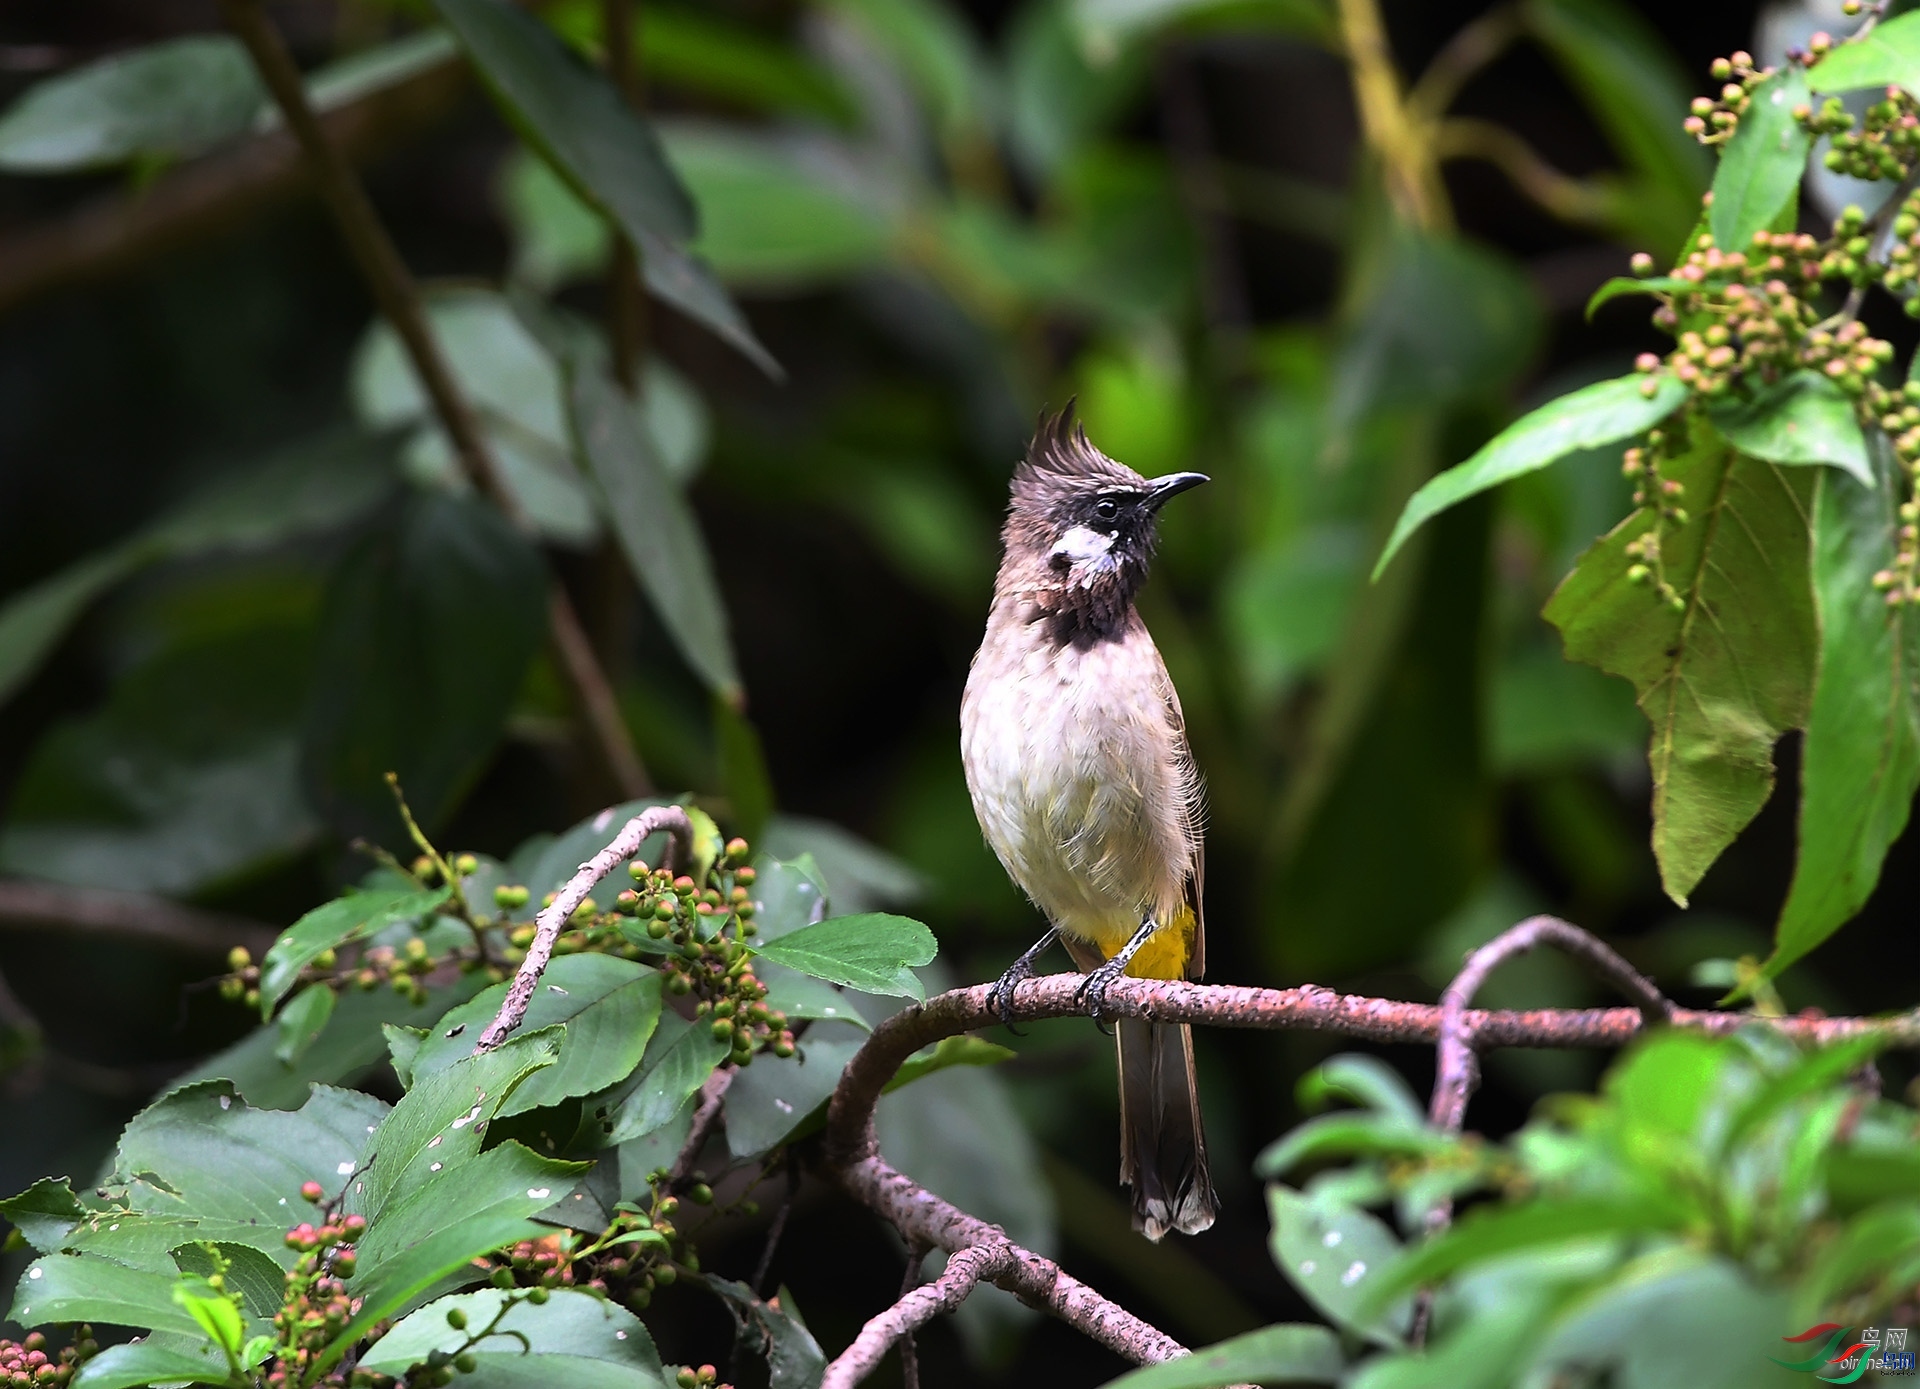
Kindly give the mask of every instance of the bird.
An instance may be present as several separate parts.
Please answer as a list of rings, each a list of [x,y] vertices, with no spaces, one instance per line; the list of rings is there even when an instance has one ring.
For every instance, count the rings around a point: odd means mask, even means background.
[[[982,834],[1011,878],[1049,921],[1049,930],[991,987],[990,1004],[1010,1027],[1012,992],[1057,941],[1085,975],[1079,997],[1098,1024],[1112,983],[1123,974],[1156,979],[1200,979],[1204,966],[1202,782],[1188,744],[1178,693],[1135,604],[1155,550],[1160,507],[1208,478],[1186,471],[1148,479],[1093,446],[1070,401],[1057,415],[1043,417],[1011,480],[1002,556],[983,642],[971,663],[961,708],[962,761]],[[1219,1205],[1209,1177],[1190,1026],[1115,1019],[1121,1110],[1120,1182],[1132,1188],[1135,1228],[1156,1243],[1170,1230],[1193,1235],[1213,1224]]]

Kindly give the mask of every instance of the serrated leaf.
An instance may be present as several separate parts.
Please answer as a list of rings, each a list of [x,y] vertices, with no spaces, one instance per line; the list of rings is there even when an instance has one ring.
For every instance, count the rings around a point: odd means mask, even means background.
[[[1850,399],[1826,375],[1803,369],[1761,389],[1753,400],[1709,407],[1716,430],[1735,447],[1750,457],[1783,464],[1824,464],[1839,467],[1867,486],[1873,482],[1866,439]]]
[[[1343,1330],[1382,1345],[1399,1345],[1413,1312],[1409,1299],[1368,1299],[1386,1269],[1401,1255],[1400,1242],[1383,1222],[1365,1211],[1333,1200],[1310,1197],[1281,1184],[1268,1186],[1268,1204],[1272,1225],[1270,1244],[1275,1263],[1300,1295]]]
[[[244,130],[264,95],[242,44],[228,35],[195,35],[115,54],[35,84],[0,117],[0,168],[13,173],[45,174],[83,171],[116,165],[138,158],[178,158],[193,155]]]
[[[672,1120],[708,1077],[731,1053],[731,1042],[716,1038],[707,1020],[687,1021],[672,1013],[663,1014],[645,1055],[634,1086],[609,1115],[613,1128],[605,1140],[609,1147],[645,1136]]]
[[[267,1019],[297,981],[301,971],[325,951],[370,936],[398,922],[420,919],[449,899],[449,890],[442,889],[388,888],[350,892],[308,912],[279,936],[262,961],[260,985],[262,1017]]]
[[[1796,193],[1805,170],[1812,137],[1793,117],[1794,108],[1810,103],[1807,71],[1797,64],[1787,63],[1752,89],[1747,109],[1723,153],[1713,181],[1709,221],[1715,245],[1730,252],[1747,250],[1755,233],[1768,230]]]
[[[230,1371],[225,1357],[199,1339],[203,1349],[197,1354],[188,1348],[186,1337],[168,1337],[110,1346],[84,1364],[72,1382],[74,1389],[144,1389],[157,1384],[223,1384]]]
[[[1820,623],[1819,666],[1802,754],[1799,848],[1792,882],[1776,928],[1774,949],[1762,971],[1769,978],[1811,951],[1860,910],[1874,890],[1886,852],[1905,830],[1920,777],[1920,624],[1908,606],[1889,606],[1872,576],[1895,561],[1897,488],[1884,458],[1874,487],[1831,474],[1822,478],[1815,508],[1813,582]]]
[[[784,1013],[789,1019],[804,1018],[841,1020],[870,1031],[872,1027],[858,1009],[852,997],[833,984],[762,959],[756,964],[756,974],[767,990],[764,1002],[769,1009]]]
[[[486,1125],[526,1078],[556,1061],[560,1037],[557,1028],[517,1034],[495,1050],[466,1057],[430,1075],[416,1078],[415,1086],[388,1113],[367,1144],[375,1159],[356,1181],[350,1204],[376,1223],[390,1203],[411,1193],[443,1170],[460,1166],[480,1152]]]
[[[1265,1327],[1168,1361],[1143,1367],[1109,1382],[1105,1389],[1211,1389],[1253,1381],[1266,1385],[1331,1385],[1339,1382],[1346,1366],[1337,1337],[1328,1328],[1319,1325],[1281,1324]]]
[[[560,1024],[558,1061],[523,1081],[499,1112],[502,1117],[603,1090],[624,1080],[637,1067],[660,1019],[662,974],[651,967],[600,953],[563,956],[551,962],[535,991],[521,1027],[527,1033]],[[510,984],[502,982],[442,1017],[411,1059],[410,1071],[415,1085],[472,1055],[475,1040],[499,1010]]]
[[[1510,479],[1544,468],[1573,453],[1636,435],[1665,418],[1687,398],[1686,386],[1665,373],[1655,377],[1634,375],[1596,383],[1558,398],[1510,425],[1467,460],[1429,480],[1408,501],[1373,571],[1376,580],[1406,540],[1428,520],[1462,501]],[[1648,382],[1654,383],[1651,396],[1645,392]]]
[[[933,933],[920,922],[891,914],[870,913],[829,919],[771,940],[757,940],[750,945],[756,955],[812,976],[873,993],[901,996],[924,1002],[925,991],[911,969],[931,962],[938,950]]]
[[[390,1062],[403,1089],[412,1088],[413,1064],[420,1048],[430,1035],[429,1029],[384,1022],[381,1026],[381,1031],[386,1040]]]
[[[222,1271],[229,1291],[237,1293],[242,1300],[242,1312],[250,1320],[269,1323],[285,1304],[287,1287],[285,1272],[277,1262],[256,1248],[231,1242],[200,1242],[180,1246],[172,1252],[173,1263],[183,1272],[204,1277]]]
[[[1910,12],[1885,20],[1860,37],[1839,44],[1807,74],[1811,90],[1822,93],[1838,93],[1865,87],[1898,85],[1913,93],[1920,85],[1920,13]]]
[[[25,1327],[62,1323],[86,1322],[171,1332],[199,1339],[200,1323],[173,1299],[173,1290],[179,1279],[178,1271],[159,1272],[135,1269],[98,1256],[49,1255],[33,1262],[21,1276],[7,1318]]]
[[[1653,843],[1666,892],[1681,905],[1716,857],[1762,807],[1773,786],[1772,746],[1783,732],[1804,725],[1811,700],[1816,639],[1808,558],[1812,473],[1744,458],[1730,450],[1704,421],[1694,420],[1688,451],[1663,465],[1663,475],[1683,485],[1688,524],[1666,527],[1662,540],[1667,577],[1684,601],[1683,612],[1671,612],[1648,587],[1629,582],[1626,546],[1650,527],[1644,512],[1638,512],[1589,550],[1549,601],[1545,615],[1563,634],[1567,657],[1631,679],[1653,730],[1648,755],[1654,783]]]
[[[579,1290],[556,1288],[545,1305],[536,1306],[520,1298],[498,1321],[495,1335],[471,1347],[478,1367],[460,1379],[475,1389],[543,1389],[560,1384],[572,1389],[665,1389],[667,1382],[652,1338],[640,1320],[618,1304]],[[488,1289],[439,1299],[400,1321],[359,1359],[360,1367],[396,1377],[437,1350],[451,1354],[463,1348],[472,1330],[494,1325],[508,1292]],[[448,1311],[463,1311],[469,1331],[454,1331],[447,1323]]]
[[[89,1212],[74,1194],[67,1179],[40,1178],[25,1191],[0,1202],[0,1216],[15,1226],[29,1245],[43,1253],[53,1253],[63,1247],[64,1238]]]
[[[726,1130],[729,1149],[737,1159],[765,1153],[782,1141],[830,1097],[848,1061],[859,1050],[862,1038],[850,1029],[843,1030],[828,1022],[809,1030],[792,1057],[781,1058],[766,1052],[733,1077],[726,1096]]]
[[[576,448],[590,474],[608,523],[650,603],[689,666],[717,695],[734,702],[740,698],[741,684],[713,562],[691,506],[662,468],[626,399],[597,362],[576,358],[567,365],[567,399]]]
[[[282,1012],[276,1022],[278,1037],[273,1054],[284,1063],[291,1065],[304,1054],[325,1028],[331,1018],[337,998],[333,988],[325,982],[315,982],[300,992]]]

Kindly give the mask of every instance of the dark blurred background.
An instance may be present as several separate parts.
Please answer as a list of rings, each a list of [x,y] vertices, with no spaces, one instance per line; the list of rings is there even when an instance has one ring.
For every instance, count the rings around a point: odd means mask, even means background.
[[[1382,229],[1377,157],[1363,145],[1348,72],[1313,5],[1191,6],[1099,63],[1093,12],[1043,0],[971,0],[923,75],[886,43],[885,5],[710,0],[642,14],[650,107],[705,215],[704,249],[789,377],[779,384],[666,308],[650,314],[652,349],[673,372],[692,496],[713,554],[777,810],[843,827],[906,865],[952,981],[992,977],[1040,928],[979,840],[959,771],[957,701],[984,618],[1007,477],[1035,413],[1075,394],[1096,443],[1147,473],[1199,467],[1216,480],[1172,509],[1145,611],[1179,684],[1210,794],[1209,978],[1432,999],[1466,949],[1532,910],[1552,910],[1604,935],[1689,1003],[1718,997],[1738,957],[1763,954],[1792,867],[1795,742],[1782,744],[1780,790],[1682,912],[1661,895],[1649,850],[1644,726],[1625,684],[1565,663],[1538,610],[1575,555],[1628,510],[1615,456],[1580,457],[1449,515],[1374,588],[1365,579],[1398,503],[1426,472],[1459,461],[1518,409],[1659,346],[1636,300],[1583,319],[1585,300],[1638,249],[1672,255],[1710,168],[1677,129],[1713,58],[1757,41],[1753,6],[1382,4],[1400,72],[1417,76],[1469,25],[1511,43],[1467,78],[1451,110],[1492,154],[1441,165],[1453,237],[1403,247]],[[127,540],[184,497],[326,432],[385,424],[371,300],[324,212],[295,173],[250,167],[245,140],[198,157],[58,177],[0,174],[0,601]],[[163,897],[278,929],[366,868],[296,745],[324,682],[314,668],[330,580],[371,520],[361,514],[289,541],[141,563],[87,607],[0,711],[0,874]],[[1065,1259],[1180,1335],[1204,1339],[1300,1310],[1269,1263],[1251,1158],[1294,1119],[1293,1080],[1334,1047],[1314,1036],[1213,1034],[1199,1042],[1225,1220],[1201,1240],[1152,1251],[1129,1235],[1111,1186],[1114,1125],[1108,1045],[1084,1024],[1036,1027],[1000,1075],[1047,1171]],[[201,988],[220,956],[19,913],[0,923],[0,1189],[97,1164],[123,1121],[172,1075],[246,1031],[247,1017]],[[482,92],[453,64],[380,96],[348,141],[405,258],[446,303],[512,281],[589,320],[604,314],[603,243],[529,166]],[[602,536],[547,536],[658,785],[704,795],[723,819],[742,791],[705,694]],[[544,655],[433,829],[439,843],[500,857],[619,798]],[[0,102],[102,55],[219,26],[211,2],[21,0],[0,16]],[[897,1262],[877,1224],[810,1193],[779,1265],[823,1342],[839,1343],[895,1290]],[[1897,903],[1915,886],[1912,839],[1895,849],[1867,914],[1781,981],[1785,1006],[1871,1011],[1904,1002],[1917,948]],[[928,1383],[1097,1383],[1117,1367],[1050,1322],[966,1334],[991,1371],[945,1353],[952,1329],[929,1334]],[[269,8],[311,66],[418,27],[416,13],[370,0],[289,0]],[[1496,1057],[1473,1126],[1504,1132],[1546,1091],[1591,1084],[1592,1057]],[[1513,966],[1489,998],[1570,1005],[1595,998],[1574,970],[1544,959]],[[759,1235],[748,1229],[706,1261],[751,1266]],[[591,50],[592,5],[548,15]],[[1421,1092],[1432,1063],[1412,1049],[1388,1053]],[[688,1336],[724,1325],[688,1300]]]

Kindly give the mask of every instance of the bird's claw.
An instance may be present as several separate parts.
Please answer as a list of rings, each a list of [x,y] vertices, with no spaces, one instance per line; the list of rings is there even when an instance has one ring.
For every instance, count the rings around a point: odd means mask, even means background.
[[[1032,974],[1031,967],[1022,960],[1008,969],[990,988],[987,1001],[990,1008],[997,1013],[1003,1026],[1015,1036],[1025,1035],[1014,1025],[1012,1008],[1014,989]]]
[[[1104,1014],[1108,993],[1113,982],[1124,974],[1125,960],[1110,960],[1089,973],[1076,992],[1076,1003],[1086,1009],[1088,1016],[1106,1032]]]

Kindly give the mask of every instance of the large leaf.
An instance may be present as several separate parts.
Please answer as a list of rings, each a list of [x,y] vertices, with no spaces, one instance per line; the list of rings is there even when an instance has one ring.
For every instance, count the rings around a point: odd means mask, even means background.
[[[1782,732],[1804,726],[1812,694],[1816,638],[1808,558],[1812,473],[1751,460],[1733,452],[1703,421],[1693,421],[1691,448],[1662,467],[1665,475],[1683,485],[1688,524],[1667,527],[1662,539],[1667,578],[1683,599],[1683,611],[1670,611],[1648,587],[1629,582],[1626,546],[1650,528],[1645,512],[1638,512],[1587,552],[1550,601],[1545,615],[1562,633],[1568,657],[1632,680],[1652,727],[1649,759],[1654,783],[1653,844],[1667,894],[1682,905],[1707,868],[1764,804],[1773,786],[1772,748]]]
[[[1711,177],[1712,159],[1682,127],[1693,88],[1690,77],[1677,63],[1667,41],[1641,14],[1616,0],[1530,0],[1523,8],[1523,18],[1576,88],[1631,174],[1609,209],[1610,219],[1636,241],[1664,256],[1671,254],[1698,216],[1700,195]]]
[[[186,1336],[151,1337],[137,1342],[110,1346],[84,1364],[72,1382],[76,1389],[146,1389],[154,1384],[222,1383],[231,1371],[225,1356],[200,1337],[202,1350],[195,1355]]]
[[[743,1332],[742,1346],[767,1359],[769,1389],[818,1389],[826,1364],[825,1355],[801,1319],[788,1289],[783,1285],[773,1299],[762,1301],[748,1286],[726,1279],[708,1276],[707,1289],[731,1304]]]
[[[6,699],[34,672],[66,631],[101,594],[149,563],[217,550],[259,548],[297,535],[317,533],[340,526],[369,509],[392,484],[392,445],[357,431],[331,431],[275,454],[252,468],[229,475],[186,499],[125,541],[89,556],[0,605],[0,700]]]
[[[809,975],[869,992],[925,1000],[924,988],[911,970],[931,962],[937,952],[937,943],[928,927],[912,919],[879,912],[828,919],[774,939],[757,941],[752,947],[757,955]]]
[[[444,820],[491,754],[545,631],[548,580],[540,557],[494,508],[472,496],[420,495],[414,497],[350,553],[334,577],[316,653],[317,674],[308,710],[305,754],[308,779],[317,800],[341,827],[379,835],[399,829],[384,776],[397,771],[416,815],[430,827]]]
[[[601,954],[565,955],[551,962],[531,1000],[520,1028],[528,1032],[563,1023],[558,1061],[524,1080],[500,1113],[514,1114],[606,1089],[625,1079],[639,1064],[660,1017],[662,974],[652,967]],[[441,1018],[415,1053],[411,1065],[412,1085],[471,1056],[475,1040],[498,1011],[510,985],[502,982]]]
[[[1405,1298],[1367,1303],[1385,1269],[1401,1256],[1400,1242],[1382,1221],[1363,1210],[1329,1198],[1314,1198],[1277,1183],[1268,1187],[1268,1209],[1272,1220],[1271,1249],[1276,1265],[1304,1298],[1343,1330],[1382,1344],[1398,1344],[1411,1318],[1411,1303]]]
[[[1212,1389],[1254,1381],[1264,1385],[1331,1385],[1339,1382],[1346,1365],[1338,1340],[1330,1329],[1319,1325],[1275,1324],[1155,1365],[1143,1367],[1109,1382],[1105,1389]]]
[[[691,507],[665,472],[625,398],[596,361],[579,357],[569,364],[567,395],[576,446],[591,474],[605,515],[633,572],[689,666],[717,693],[733,703],[741,698],[741,684],[712,560]]]
[[[88,1209],[77,1200],[68,1182],[64,1179],[40,1178],[24,1192],[0,1202],[0,1217],[12,1224],[32,1247],[43,1253],[58,1252],[69,1230],[88,1215]]]
[[[306,913],[277,939],[262,961],[260,983],[262,1016],[267,1018],[295,983],[300,973],[323,952],[371,935],[394,924],[425,917],[448,899],[449,890],[444,887],[430,890],[396,887],[349,892]]]
[[[1798,860],[1765,973],[1773,975],[1814,948],[1862,907],[1877,883],[1885,853],[1906,827],[1920,773],[1920,625],[1909,607],[1888,605],[1871,577],[1894,562],[1897,488],[1884,458],[1874,487],[1832,474],[1822,477],[1815,512],[1813,578],[1820,628],[1819,665],[1802,757]]]
[[[1374,569],[1376,579],[1410,535],[1433,516],[1463,500],[1510,479],[1543,468],[1572,453],[1631,437],[1660,422],[1688,397],[1686,386],[1668,374],[1652,378],[1636,375],[1599,382],[1567,394],[1534,411],[1509,426],[1467,460],[1429,480],[1408,500]],[[1643,388],[1651,378],[1655,388],[1649,396]]]
[[[801,1041],[795,1055],[783,1059],[766,1053],[733,1078],[726,1095],[726,1130],[729,1149],[736,1157],[745,1158],[766,1152],[783,1140],[830,1097],[845,1067],[864,1040],[856,1028],[829,1022],[816,1025]]]
[[[1708,216],[1715,245],[1728,251],[1746,251],[1755,233],[1768,229],[1795,194],[1804,173],[1812,136],[1793,117],[1794,108],[1810,103],[1806,70],[1789,62],[1752,89],[1749,106],[1724,151],[1713,181],[1713,199]]]
[[[18,1282],[8,1319],[24,1326],[85,1322],[172,1332],[200,1339],[200,1327],[188,1311],[173,1300],[178,1273],[134,1269],[101,1257],[53,1255],[41,1258],[29,1266]]]
[[[1873,476],[1866,439],[1850,399],[1824,374],[1803,369],[1760,391],[1753,401],[1712,408],[1710,412],[1718,432],[1746,456],[1782,464],[1825,464],[1844,469],[1863,484],[1871,486]]]
[[[546,1304],[537,1306],[521,1298],[495,1323],[508,1293],[493,1288],[439,1299],[399,1322],[358,1360],[360,1367],[396,1377],[437,1350],[451,1354],[464,1348],[470,1334],[494,1325],[497,1333],[471,1348],[478,1366],[459,1381],[476,1389],[544,1389],[563,1384],[572,1389],[665,1389],[667,1381],[651,1337],[637,1317],[615,1303],[579,1290],[555,1289]],[[468,1331],[455,1331],[447,1323],[447,1313],[457,1309],[465,1314]]]
[[[674,1119],[689,1099],[731,1052],[731,1041],[716,1038],[707,1020],[688,1021],[671,1012],[662,1015],[644,1057],[635,1087],[619,1102],[610,1117],[612,1128],[605,1141],[610,1147],[646,1136]]]
[[[264,97],[254,70],[240,42],[224,34],[181,38],[110,56],[35,85],[0,118],[0,168],[13,173],[50,173],[88,170],[136,160],[187,157],[244,130]]]
[[[1808,73],[1808,84],[1814,92],[1837,93],[1865,87],[1899,85],[1911,92],[1920,86],[1920,13],[1909,12],[1881,23],[1858,39],[1839,45]]]

